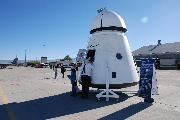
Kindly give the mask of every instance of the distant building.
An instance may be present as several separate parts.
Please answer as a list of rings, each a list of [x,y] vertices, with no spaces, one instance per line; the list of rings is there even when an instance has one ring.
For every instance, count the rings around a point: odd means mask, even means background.
[[[170,43],[161,44],[161,40],[158,40],[158,44],[156,45],[154,45],[144,46],[134,51],[133,52],[134,57],[136,60],[137,61],[141,59],[142,58],[153,58],[157,60],[158,67],[161,69],[180,69],[180,42]]]
[[[41,57],[41,63],[47,63],[47,57]]]
[[[56,65],[62,66],[63,65],[67,65],[68,66],[73,63],[73,61],[63,60],[64,61],[60,60],[56,60],[49,62],[49,65],[55,66]]]

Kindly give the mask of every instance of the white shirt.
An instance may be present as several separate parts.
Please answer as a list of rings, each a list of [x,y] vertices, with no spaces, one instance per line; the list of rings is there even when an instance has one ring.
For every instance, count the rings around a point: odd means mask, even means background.
[[[54,68],[54,72],[57,72],[57,68]]]
[[[93,65],[91,63],[88,63],[85,65],[85,73],[83,72],[82,75],[88,75],[88,76],[92,76]],[[83,71],[83,70],[82,71]]]

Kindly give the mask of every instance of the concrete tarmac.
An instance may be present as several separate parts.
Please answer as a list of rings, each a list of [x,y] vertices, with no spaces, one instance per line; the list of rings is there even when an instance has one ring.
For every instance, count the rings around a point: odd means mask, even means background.
[[[47,119],[58,120],[94,120],[98,119],[103,120],[119,120],[123,119],[134,120],[154,120],[158,119],[167,120],[179,120],[180,118],[180,71],[174,70],[157,70],[157,75],[159,91],[159,95],[154,97],[155,101],[153,104],[144,103],[142,98],[139,98],[137,95],[138,85],[131,87],[118,90],[115,90],[120,97],[118,101],[111,99],[107,102],[103,99],[97,102],[95,95],[100,92],[95,89],[91,89],[89,100],[82,99],[79,93],[77,97],[70,96],[71,86],[70,81],[67,76],[71,72],[69,71],[66,72],[65,78],[63,78],[58,68],[58,75],[57,79],[53,79],[54,75],[53,70],[46,68],[17,67],[11,67],[12,69],[9,68],[4,69],[0,69],[0,120],[43,120]]]

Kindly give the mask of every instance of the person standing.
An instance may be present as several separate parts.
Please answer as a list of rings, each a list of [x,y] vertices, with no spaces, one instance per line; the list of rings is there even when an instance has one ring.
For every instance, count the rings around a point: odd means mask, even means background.
[[[54,71],[55,75],[54,79],[58,78],[57,77],[57,66],[55,66]]]
[[[75,97],[77,96],[77,94],[76,90],[77,86],[76,73],[76,66],[72,66],[71,71],[71,77],[72,91],[72,96]]]
[[[91,85],[91,79],[93,67],[93,62],[92,61],[88,61],[88,63],[84,65],[81,75],[82,87],[82,98],[88,99],[86,98],[88,98],[90,83]]]
[[[61,72],[63,76],[61,77],[64,78],[64,73],[66,70],[62,64],[61,68]]]

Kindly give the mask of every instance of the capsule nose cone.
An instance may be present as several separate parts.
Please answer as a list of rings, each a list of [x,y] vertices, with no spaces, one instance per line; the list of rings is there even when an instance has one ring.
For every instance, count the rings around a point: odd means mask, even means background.
[[[91,31],[90,32],[91,34],[97,31],[103,31],[108,30],[119,31],[126,32],[127,30],[125,23],[121,16],[116,13],[117,12],[106,10],[102,10],[104,11],[101,11],[95,19],[91,27]]]

